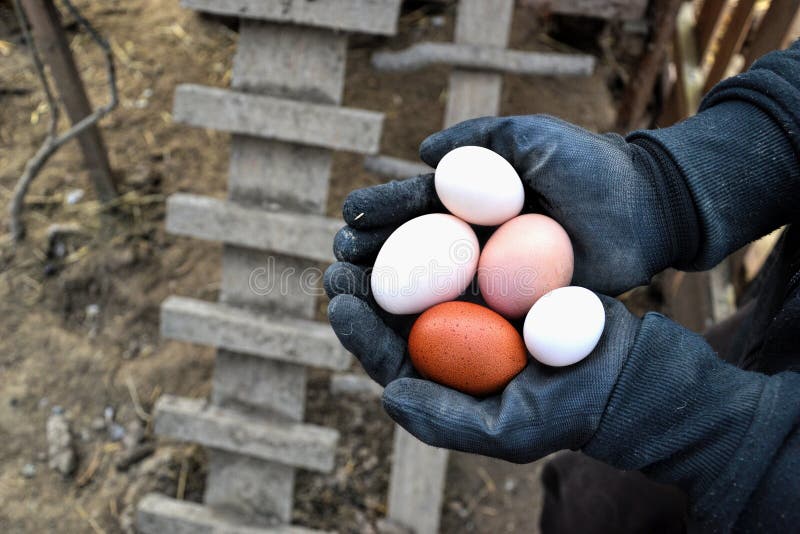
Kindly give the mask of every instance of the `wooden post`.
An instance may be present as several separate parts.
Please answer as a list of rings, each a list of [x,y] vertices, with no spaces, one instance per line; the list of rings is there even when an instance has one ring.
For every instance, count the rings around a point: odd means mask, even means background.
[[[749,46],[744,67],[746,70],[756,60],[763,55],[771,51],[784,48],[792,37],[797,33],[800,22],[800,0],[772,0],[768,9],[758,29],[757,34]]]
[[[429,447],[415,438],[398,426],[395,431],[394,452],[389,492],[389,518],[410,528],[417,534],[435,534],[439,528],[448,455],[448,450]],[[498,114],[502,89],[502,74],[454,69],[450,77],[449,93],[444,120],[446,127],[471,118]],[[484,45],[503,48],[507,46],[513,13],[514,0],[498,0],[492,3],[481,0],[459,0],[455,36],[456,44]]]
[[[31,25],[32,32],[36,45],[49,69],[70,121],[73,125],[93,112],[61,25],[60,15],[52,0],[21,0],[27,17]],[[117,193],[106,149],[97,125],[91,125],[77,137],[89,175],[99,199],[104,202],[114,198]]]
[[[695,29],[695,33],[697,44],[697,53],[698,59],[702,62],[707,52],[712,41],[720,26],[723,19],[723,13],[729,5],[728,0],[704,0],[703,4],[697,17],[697,24]]]
[[[636,74],[627,87],[619,110],[618,123],[619,128],[625,131],[638,128],[651,98],[656,80],[669,45],[673,36],[677,14],[683,0],[655,0],[656,9],[653,24],[653,31],[649,47],[643,56],[636,71]]]
[[[703,93],[707,93],[714,85],[724,78],[731,60],[735,53],[741,49],[752,22],[753,9],[757,0],[739,0],[732,12],[730,20],[724,34],[721,39],[703,89]]]

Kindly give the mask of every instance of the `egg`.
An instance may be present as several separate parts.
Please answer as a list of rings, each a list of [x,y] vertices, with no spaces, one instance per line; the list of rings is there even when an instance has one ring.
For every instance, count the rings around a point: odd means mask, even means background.
[[[499,227],[486,243],[480,257],[478,269],[478,282],[481,293],[489,307],[506,317],[511,319],[523,317],[540,297],[551,290],[569,285],[573,274],[574,263],[572,246],[568,234],[555,220],[540,214],[526,214],[514,218]]]
[[[416,370],[425,378],[473,396],[485,396],[502,390],[526,365],[527,355],[522,337],[510,323],[498,314],[482,306],[466,302],[455,301],[438,304],[424,312],[413,325],[408,340],[409,355]]]
[[[378,253],[371,275],[371,290],[377,304],[386,311],[393,314],[411,314],[418,313],[436,304],[454,299],[460,295],[473,280],[477,267],[479,255],[479,244],[475,233],[467,223],[449,214],[436,213],[421,216],[404,223],[391,234]]]
[[[573,364],[583,359],[594,350],[602,334],[605,324],[605,312],[603,304],[593,292],[581,287],[571,286],[556,289],[546,294],[533,305],[526,317],[523,328],[525,345],[535,359],[546,365],[560,367]]]
[[[499,225],[519,214],[523,206],[524,198],[524,189],[519,176],[509,162],[495,152],[479,146],[463,146],[450,151],[440,161],[435,171],[435,189],[440,200],[451,213],[472,224],[490,226]]]

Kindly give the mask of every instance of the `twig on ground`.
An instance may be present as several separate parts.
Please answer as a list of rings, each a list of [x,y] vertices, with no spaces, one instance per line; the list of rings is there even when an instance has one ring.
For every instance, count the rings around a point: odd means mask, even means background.
[[[134,382],[132,376],[128,375],[125,382],[131,398],[135,411],[138,416],[142,421],[149,422],[151,418],[151,415],[147,413],[141,405],[135,383]]]
[[[47,136],[36,154],[26,163],[23,173],[15,187],[9,209],[10,213],[10,231],[14,241],[20,241],[24,236],[25,230],[20,218],[25,196],[32,182],[49,159],[60,147],[94,124],[116,107],[118,100],[115,69],[112,51],[108,43],[80,13],[69,0],[62,0],[67,9],[103,51],[105,56],[110,98],[108,103],[76,123],[62,134],[57,135],[58,109],[41,60],[28,27],[28,22],[19,0],[14,0],[14,6],[25,41],[30,48],[35,69],[44,90],[50,115],[50,123]]]
[[[77,478],[75,482],[76,486],[80,488],[86,485],[91,481],[102,462],[103,456],[103,452],[102,447],[96,447],[91,459],[85,470]]]

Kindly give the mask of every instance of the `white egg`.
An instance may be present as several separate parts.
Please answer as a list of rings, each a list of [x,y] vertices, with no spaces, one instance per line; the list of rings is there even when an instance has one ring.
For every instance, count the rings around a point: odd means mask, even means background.
[[[472,281],[476,272],[479,254],[479,244],[475,233],[468,224],[452,215],[439,213],[420,216],[407,222],[394,231],[383,245],[376,259],[371,276],[371,287],[374,298],[380,307],[393,314],[410,314],[419,313],[436,304],[453,300],[461,294]]]
[[[605,309],[599,298],[590,290],[575,286],[557,288],[544,295],[532,306],[526,317],[523,328],[523,334],[526,346],[533,357],[543,364],[559,367],[573,364],[583,359],[593,351],[601,336],[605,325]]]
[[[463,220],[476,225],[497,226],[518,215],[523,207],[524,191],[520,178],[509,162],[495,152],[479,146],[463,146],[450,151],[440,161],[435,172],[435,187],[438,197],[449,211]]]

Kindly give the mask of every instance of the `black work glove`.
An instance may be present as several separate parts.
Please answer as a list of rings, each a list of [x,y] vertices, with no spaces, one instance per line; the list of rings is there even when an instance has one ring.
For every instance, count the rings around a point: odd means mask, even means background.
[[[385,388],[383,399],[384,408],[395,421],[421,440],[431,445],[500,458],[519,463],[533,461],[557,450],[581,448],[595,432],[631,346],[640,321],[626,310],[623,304],[609,297],[601,296],[606,312],[605,330],[594,352],[582,361],[566,368],[551,368],[530,360],[526,368],[509,383],[501,394],[485,398],[476,398],[424,379],[414,369],[408,356],[406,337],[407,328],[414,318],[391,316],[381,313],[368,293],[368,272],[351,264],[337,263],[326,271],[325,287],[331,299],[328,310],[329,321],[344,347],[357,357],[368,374]],[[386,321],[395,321],[392,329]]]
[[[698,228],[691,197],[684,183],[675,172],[661,172],[663,151],[653,150],[646,139],[635,145],[614,134],[595,134],[550,116],[534,115],[502,118],[483,118],[466,121],[429,137],[421,145],[420,156],[434,168],[445,154],[458,146],[477,145],[491,149],[509,161],[521,177],[526,191],[525,212],[540,212],[551,216],[565,228],[571,238],[575,255],[574,283],[602,293],[615,295],[648,282],[653,275],[670,266],[682,267],[693,259],[698,246]],[[334,251],[338,259],[357,264],[370,264],[390,232],[405,221],[428,212],[444,210],[435,193],[432,174],[354,191],[346,198],[343,213],[347,225],[336,237]]]
[[[794,497],[780,492],[786,485],[777,484],[777,498],[768,487],[759,487],[773,460],[800,419],[800,403],[796,403],[800,374],[788,372],[771,377],[742,370],[720,360],[702,337],[653,312],[638,320],[619,301],[600,295],[606,310],[605,330],[595,350],[582,361],[564,368],[550,368],[531,360],[500,394],[479,399],[420,378],[408,358],[405,333],[411,317],[386,316],[393,326],[382,319],[368,293],[367,272],[351,264],[336,263],[326,271],[325,286],[332,299],[328,309],[329,319],[342,344],[358,358],[369,375],[385,387],[382,404],[389,415],[409,432],[430,445],[496,457],[515,462],[529,462],[561,449],[576,449],[620,469],[639,470],[658,481],[677,484],[688,493],[695,517],[707,531],[730,531],[757,488],[785,507]]]

